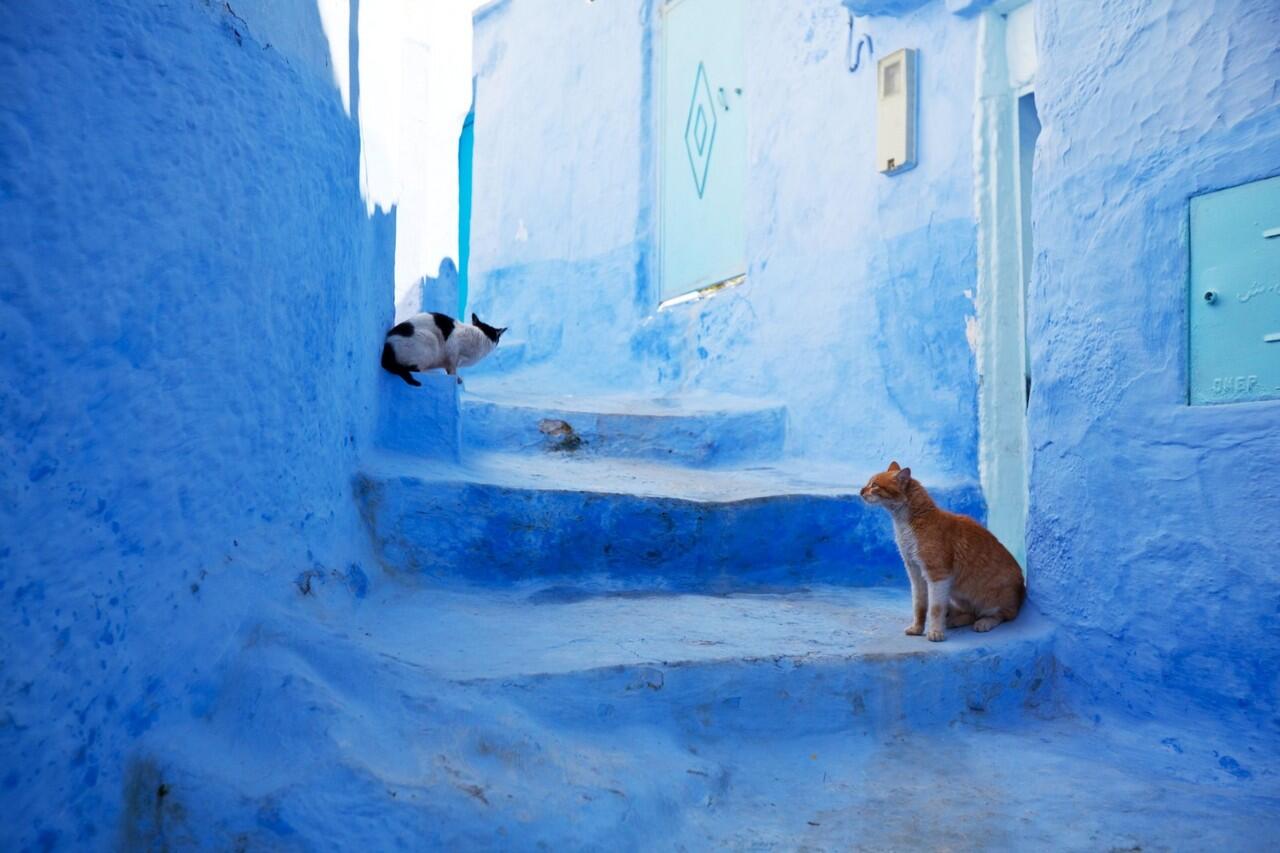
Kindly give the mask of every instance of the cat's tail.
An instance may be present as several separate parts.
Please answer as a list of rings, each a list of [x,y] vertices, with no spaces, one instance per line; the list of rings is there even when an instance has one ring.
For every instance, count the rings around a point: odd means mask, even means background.
[[[1026,583],[1020,569],[1018,571],[1018,581],[1013,598],[1015,603],[1011,607],[1006,605],[1000,609],[1000,615],[1006,621],[1011,621],[1018,615],[1026,601],[1027,591]]]
[[[390,343],[385,341],[381,359],[381,366],[389,372],[400,377],[411,386],[421,386],[421,384],[406,367],[400,364]]]

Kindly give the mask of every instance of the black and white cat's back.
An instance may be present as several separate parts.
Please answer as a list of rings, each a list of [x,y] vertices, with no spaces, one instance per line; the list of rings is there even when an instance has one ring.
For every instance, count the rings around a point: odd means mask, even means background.
[[[396,325],[387,333],[382,354],[382,367],[412,385],[421,385],[411,373],[441,368],[451,375],[456,375],[457,368],[473,366],[494,350],[505,329],[486,324],[473,314],[471,324],[461,323],[447,315],[436,312],[427,312],[418,314]]]
[[[384,344],[381,357],[381,365],[383,369],[399,377],[412,386],[421,386],[421,382],[414,378],[410,369],[399,362],[395,350],[388,339]]]
[[[412,376],[412,371],[422,371],[440,365],[447,340],[451,336],[456,323],[450,316],[433,312],[419,314],[396,325],[387,332],[382,355],[382,367],[400,377],[408,384],[418,386],[422,384]]]

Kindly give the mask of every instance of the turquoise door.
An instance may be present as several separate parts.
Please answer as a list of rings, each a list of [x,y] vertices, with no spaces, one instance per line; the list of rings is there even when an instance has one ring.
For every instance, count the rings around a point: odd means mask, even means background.
[[[738,277],[745,273],[746,103],[744,93],[744,51],[743,0],[672,0],[663,8],[663,52],[661,156],[661,295],[664,300]]]
[[[1229,403],[1280,397],[1280,176],[1192,198],[1190,204],[1191,233],[1190,354],[1190,400],[1192,404]]]
[[[472,193],[474,130],[474,94],[473,105],[465,118],[459,140],[458,165],[459,200],[458,239],[459,262],[458,267],[458,318],[465,318],[468,293],[469,251]]]

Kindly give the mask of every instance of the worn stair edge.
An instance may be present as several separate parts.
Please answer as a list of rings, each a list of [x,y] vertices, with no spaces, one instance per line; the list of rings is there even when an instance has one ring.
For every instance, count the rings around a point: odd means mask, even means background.
[[[788,493],[722,501],[576,490],[563,481],[537,485],[506,485],[460,479],[452,472],[444,479],[367,469],[356,477],[356,494],[379,560],[392,572],[425,580],[463,579],[475,583],[496,585],[534,578],[578,578],[603,575],[643,588],[718,591],[823,582],[849,586],[900,585],[906,582],[888,518],[853,495]],[[976,483],[935,489],[935,497],[948,508],[981,517],[984,503]]]
[[[465,683],[486,694],[516,702],[536,718],[556,725],[609,732],[629,726],[662,725],[696,737],[802,735],[841,732],[878,733],[943,726],[960,722],[991,723],[1029,716],[1048,716],[1058,712],[1055,696],[1058,669],[1053,652],[1053,625],[1029,606],[1017,620],[985,634],[955,628],[943,644],[931,644],[919,637],[916,651],[858,651],[848,655],[822,654],[688,662],[641,663],[561,673],[472,680]]]
[[[767,404],[683,409],[677,406],[664,410],[659,401],[615,401],[619,411],[607,411],[608,401],[549,399],[545,403],[524,399],[509,400],[470,394],[463,398],[465,446],[472,449],[648,459],[702,467],[715,467],[774,459],[782,453],[786,437],[786,412],[783,406]]]

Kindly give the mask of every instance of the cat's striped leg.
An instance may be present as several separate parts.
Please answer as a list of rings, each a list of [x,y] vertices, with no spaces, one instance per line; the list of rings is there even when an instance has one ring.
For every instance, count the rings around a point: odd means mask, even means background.
[[[926,636],[928,640],[935,642],[943,641],[946,637],[946,621],[952,583],[952,579],[948,577],[940,580],[929,580],[927,584],[928,598],[928,606],[926,624]]]

